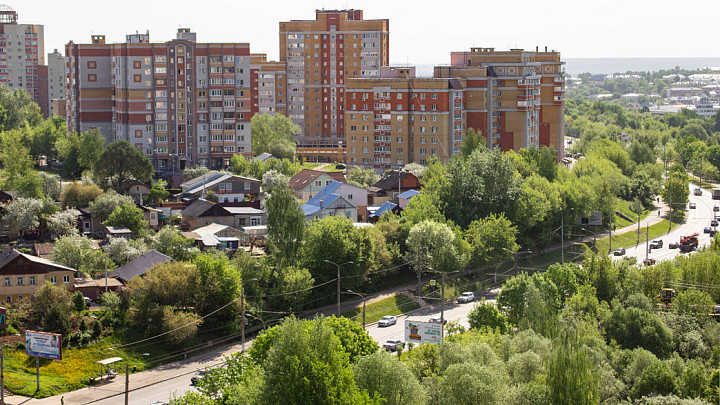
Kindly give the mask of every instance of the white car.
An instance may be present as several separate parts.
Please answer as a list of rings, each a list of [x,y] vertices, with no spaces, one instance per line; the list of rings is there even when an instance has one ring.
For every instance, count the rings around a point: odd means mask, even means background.
[[[394,352],[399,350],[401,351],[404,349],[405,343],[398,339],[391,339],[387,341],[383,344],[383,348],[387,350],[388,351]]]
[[[473,292],[463,292],[457,299],[458,304],[459,303],[468,303],[474,301],[475,297]]]
[[[395,316],[383,316],[383,318],[382,319],[378,321],[378,326],[381,327],[385,327],[393,325],[395,325],[397,320]]]

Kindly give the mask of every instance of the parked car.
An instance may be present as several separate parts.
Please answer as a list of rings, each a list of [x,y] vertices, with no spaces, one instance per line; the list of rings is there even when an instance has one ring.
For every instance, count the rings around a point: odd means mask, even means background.
[[[689,204],[689,208],[692,209],[696,209],[696,203],[692,202],[690,203]]]
[[[649,245],[651,249],[658,249],[663,247],[663,241],[661,240],[653,240]]]
[[[463,292],[457,299],[458,304],[459,303],[468,303],[474,301],[474,293],[472,292]]]
[[[714,205],[713,211],[718,212],[720,211],[720,206],[716,205],[715,207]]]
[[[381,320],[378,321],[378,326],[381,327],[385,327],[393,325],[395,325],[397,320],[395,316],[383,316]]]
[[[383,348],[387,350],[388,351],[394,352],[399,350],[400,351],[404,350],[405,343],[402,341],[398,339],[389,339],[383,344]]]
[[[715,227],[718,226],[718,221],[716,219],[712,219],[714,220],[711,220],[711,226]]]
[[[428,321],[431,323],[438,323],[447,324],[447,319],[442,319],[442,321],[440,317],[433,317]]]
[[[89,308],[92,303],[92,299],[88,297],[83,297],[84,301],[85,301],[86,307],[88,307]]]
[[[669,249],[675,249],[679,248],[679,242],[671,242],[669,245]]]
[[[712,230],[712,228],[708,226],[709,227],[705,227],[704,229],[704,233],[708,233],[709,234]]]
[[[625,248],[618,248],[613,252],[614,256],[622,256],[626,254],[626,252]]]
[[[202,379],[206,376],[209,371],[207,370],[198,370],[191,378],[191,383],[192,385],[196,385],[198,381]]]
[[[656,259],[652,258],[647,258],[643,260],[643,264],[647,266],[656,264]]]

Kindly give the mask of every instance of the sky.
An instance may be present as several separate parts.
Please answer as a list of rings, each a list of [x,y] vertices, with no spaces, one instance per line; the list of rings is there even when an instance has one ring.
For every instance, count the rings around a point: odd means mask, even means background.
[[[197,33],[197,42],[248,42],[252,53],[266,53],[270,60],[278,60],[278,22],[293,20],[313,20],[315,9],[363,9],[365,19],[390,19],[390,63],[395,64],[450,64],[450,51],[463,51],[475,46],[504,50],[515,48],[534,50],[536,46],[560,51],[563,58],[639,57],[720,57],[715,31],[720,13],[720,0],[687,0],[681,3],[667,0],[605,0],[601,1],[561,0],[543,2],[535,0],[494,1],[476,0],[415,1],[399,0],[233,0],[123,0],[110,2],[94,0],[0,0],[18,12],[20,23],[44,24],[45,28],[45,52],[58,48],[64,54],[64,45],[71,40],[77,43],[89,43],[91,34],[104,34],[110,43],[124,42],[126,34],[149,31],[151,42],[163,42],[174,38],[178,27],[187,27]]]

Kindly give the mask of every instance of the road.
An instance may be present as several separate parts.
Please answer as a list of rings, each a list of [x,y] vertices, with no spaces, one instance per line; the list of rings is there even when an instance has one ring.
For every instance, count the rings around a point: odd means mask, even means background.
[[[669,244],[673,242],[678,242],[680,237],[694,233],[699,233],[699,246],[709,245],[711,239],[709,234],[703,233],[703,228],[710,226],[710,222],[713,218],[713,208],[716,204],[720,205],[720,201],[712,200],[710,192],[704,189],[701,196],[695,196],[692,192],[696,186],[690,184],[691,194],[690,192],[689,201],[696,204],[697,209],[687,209],[685,223],[676,226],[670,233],[666,233],[659,237],[655,238],[663,241],[663,247],[659,249],[652,249],[646,257],[652,258],[658,261],[671,260],[680,253],[679,249],[670,249]],[[626,257],[636,257],[640,264],[646,256],[646,242],[639,245],[626,248]],[[622,259],[622,256],[611,256],[616,260]],[[641,233],[645,232],[645,228],[641,228]]]

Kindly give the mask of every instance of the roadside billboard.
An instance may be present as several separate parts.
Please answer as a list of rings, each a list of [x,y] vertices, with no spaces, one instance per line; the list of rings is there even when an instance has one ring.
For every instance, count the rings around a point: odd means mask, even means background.
[[[442,324],[409,320],[405,320],[405,342],[418,344],[429,343],[434,343],[439,344],[442,339]]]
[[[56,360],[62,360],[62,335],[49,333],[30,331],[26,331],[26,355],[33,357],[38,357]]]
[[[598,226],[602,225],[602,213],[599,211],[592,211],[590,216],[589,217],[581,216],[578,218],[578,224],[581,225],[589,225]]]

